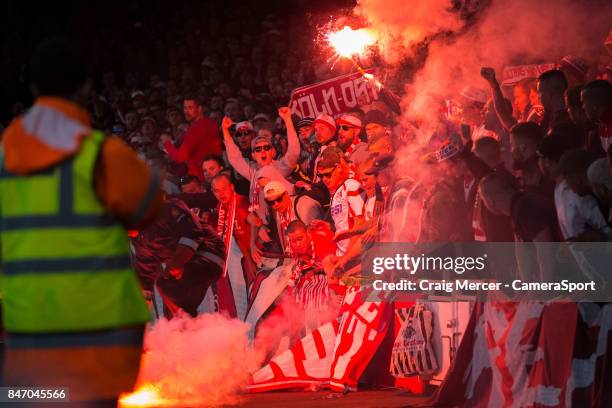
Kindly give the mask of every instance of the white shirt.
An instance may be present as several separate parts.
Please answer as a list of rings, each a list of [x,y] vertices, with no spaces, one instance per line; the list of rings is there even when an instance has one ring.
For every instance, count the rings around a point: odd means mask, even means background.
[[[365,195],[360,183],[356,180],[352,179],[347,179],[334,193],[331,200],[330,211],[336,229],[336,233],[345,231],[352,228],[356,217],[361,217],[364,213],[365,204],[364,197]],[[336,255],[341,256],[345,254],[350,240],[348,238],[338,242]]]
[[[599,208],[595,199],[590,195],[580,196],[571,190],[565,179],[556,185],[554,193],[555,206],[561,231],[564,239],[575,237],[584,232],[588,226],[592,229],[606,233],[610,230]]]

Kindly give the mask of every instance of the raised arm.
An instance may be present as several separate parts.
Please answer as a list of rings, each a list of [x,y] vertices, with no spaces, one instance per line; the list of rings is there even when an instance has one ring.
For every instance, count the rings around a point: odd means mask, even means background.
[[[230,165],[242,176],[248,180],[250,180],[251,167],[247,161],[243,156],[238,146],[236,145],[231,136],[229,130],[233,123],[229,117],[225,116],[222,121],[222,131],[228,160]]]
[[[291,116],[291,110],[287,107],[281,107],[277,112],[286,125],[288,142],[287,152],[280,160],[283,164],[287,166],[287,174],[282,174],[285,176],[289,174],[296,167],[300,154],[300,143]]]
[[[502,93],[501,88],[496,78],[494,68],[484,67],[481,70],[481,76],[488,82],[492,92],[494,108],[501,123],[507,131],[518,121],[512,116],[512,110],[509,106],[508,102]]]

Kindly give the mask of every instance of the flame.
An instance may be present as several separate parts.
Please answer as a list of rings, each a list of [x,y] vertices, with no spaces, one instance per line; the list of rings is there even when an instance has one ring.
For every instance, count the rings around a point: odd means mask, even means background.
[[[343,29],[329,34],[327,38],[329,42],[334,48],[338,54],[349,59],[354,55],[364,52],[365,48],[375,43],[376,39],[372,32],[364,28],[356,30],[354,30],[347,26],[346,25]]]
[[[132,393],[123,395],[120,397],[119,406],[122,408],[145,407],[158,407],[167,406],[168,402],[162,398],[157,387],[152,384],[145,384]]]

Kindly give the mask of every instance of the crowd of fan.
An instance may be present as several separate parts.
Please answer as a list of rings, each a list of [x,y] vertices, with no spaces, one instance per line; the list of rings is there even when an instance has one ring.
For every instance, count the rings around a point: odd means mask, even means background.
[[[258,35],[226,35],[224,41],[198,43],[187,33],[182,45],[169,54],[167,72],[137,77],[129,72],[121,78],[112,68],[105,71],[90,107],[95,126],[124,139],[161,175],[167,200],[157,223],[145,230],[133,233],[132,243],[135,265],[145,289],[152,296],[157,287],[170,314],[180,308],[194,315],[204,310],[219,310],[256,324],[282,292],[288,292],[303,309],[325,308],[328,291],[342,291],[340,283],[358,271],[362,253],[375,242],[424,242],[605,241],[611,239],[612,174],[610,164],[612,137],[612,88],[608,73],[593,75],[578,57],[565,57],[557,69],[521,82],[511,89],[502,89],[492,68],[482,68],[482,89],[469,88],[440,102],[439,114],[429,120],[440,124],[428,140],[423,141],[422,132],[400,132],[398,98],[370,77],[371,86],[379,86],[380,100],[334,117],[326,114],[300,118],[287,107],[291,91],[298,86],[313,83],[333,74],[315,58],[303,59],[304,51],[289,50],[283,39],[303,36],[297,23],[280,30],[272,16],[254,30]],[[215,38],[222,29],[211,21],[208,37]],[[163,50],[164,38],[159,38],[154,50]],[[210,292],[213,299],[211,309],[204,304]]]
[[[216,266],[209,264],[215,257],[206,260],[207,281],[187,308],[194,316],[202,307],[203,292],[212,284],[216,309],[256,324],[281,293],[287,292],[305,309],[325,307],[328,292],[339,291],[350,275],[358,274],[362,253],[375,242],[514,242],[605,241],[611,239],[612,176],[609,155],[612,138],[612,84],[603,78],[587,81],[586,74],[561,64],[559,68],[519,83],[511,91],[514,100],[507,99],[491,68],[483,68],[480,75],[490,91],[468,87],[451,102],[445,101],[437,119],[446,131],[434,133],[426,142],[416,140],[416,134],[396,134],[399,110],[393,94],[381,88],[382,100],[334,117],[326,114],[300,119],[278,101],[259,111],[245,97],[222,81],[207,103],[196,96],[183,96],[183,109],[167,109],[167,129],[158,133],[158,124],[165,119],[150,116],[151,105],[143,93],[135,90],[125,122],[114,125],[113,132],[122,136],[165,174],[165,188],[174,207],[190,208],[195,223],[225,245],[201,244],[197,234],[184,232],[178,242],[215,252]],[[140,262],[140,272],[167,294],[174,279],[183,279],[184,267],[159,277],[154,248],[149,269]],[[137,259],[144,260],[142,249],[157,239],[150,234],[143,244],[143,233],[135,241]],[[227,97],[221,121],[214,101]],[[190,276],[193,286],[206,274],[201,268]],[[184,289],[176,294],[178,304],[186,295]],[[282,284],[271,287],[269,281],[281,279]]]

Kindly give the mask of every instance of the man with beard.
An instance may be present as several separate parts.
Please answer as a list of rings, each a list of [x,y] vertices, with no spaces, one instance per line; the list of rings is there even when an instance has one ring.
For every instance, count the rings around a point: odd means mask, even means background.
[[[348,161],[350,161],[356,168],[358,165],[369,157],[367,146],[367,144],[362,142],[359,137],[362,130],[362,123],[360,119],[355,116],[347,114],[343,114],[337,121],[338,127],[338,146],[343,150]]]
[[[212,154],[221,154],[221,143],[217,135],[217,125],[211,120],[203,116],[203,107],[197,97],[189,96],[184,99],[184,114],[185,118],[191,124],[184,136],[182,144],[177,149],[167,135],[162,141],[164,147],[169,157],[172,161],[180,163],[184,162],[187,164],[189,173],[203,180],[203,176],[201,168],[202,159],[206,156]]]
[[[525,122],[517,124],[510,129],[510,144],[512,159],[512,169],[517,172],[520,186],[524,189],[530,189],[537,190],[546,195],[552,197],[554,187],[554,183],[544,177],[540,170],[538,163],[537,149],[539,145],[544,138],[544,133],[541,127],[534,123],[530,122]]]
[[[567,110],[565,103],[565,93],[568,87],[568,82],[564,73],[559,70],[550,70],[543,73],[538,77],[537,88],[541,103],[544,107],[544,115],[541,124],[542,128],[548,131],[558,124],[571,122]]]

